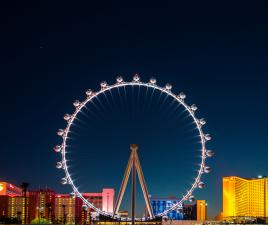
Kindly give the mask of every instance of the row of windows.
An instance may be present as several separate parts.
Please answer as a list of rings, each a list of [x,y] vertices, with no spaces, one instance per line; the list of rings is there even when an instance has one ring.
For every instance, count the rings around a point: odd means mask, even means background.
[[[260,216],[264,214],[264,201],[263,197],[264,193],[264,183],[261,179],[256,181],[239,181],[236,189],[237,197],[236,196],[237,205],[236,210],[238,214],[243,215],[253,215]]]

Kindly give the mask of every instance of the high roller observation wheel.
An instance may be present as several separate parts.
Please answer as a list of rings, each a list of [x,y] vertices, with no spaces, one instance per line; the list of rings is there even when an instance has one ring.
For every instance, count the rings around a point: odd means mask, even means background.
[[[129,86],[141,86],[156,89],[165,94],[171,97],[184,107],[187,111],[191,117],[198,131],[201,145],[201,160],[197,174],[190,188],[186,192],[180,200],[170,208],[161,213],[153,216],[158,217],[164,216],[170,212],[174,210],[181,209],[183,204],[187,199],[191,202],[194,201],[193,191],[197,188],[204,188],[205,184],[201,180],[202,174],[211,172],[211,168],[205,164],[206,158],[214,155],[213,151],[207,150],[206,143],[211,140],[210,134],[204,133],[202,127],[207,123],[203,118],[199,119],[195,116],[195,111],[197,110],[197,106],[194,104],[190,106],[185,102],[186,95],[182,92],[178,95],[174,94],[171,90],[173,85],[167,84],[163,87],[157,86],[155,78],[151,78],[148,83],[142,82],[140,79],[139,75],[135,74],[132,81],[128,82],[124,81],[122,77],[116,77],[116,83],[112,85],[108,85],[105,81],[101,82],[100,87],[101,85],[100,91],[94,92],[90,89],[86,91],[86,99],[81,102],[77,100],[73,103],[75,110],[72,115],[68,114],[64,114],[64,119],[67,123],[66,129],[59,129],[57,132],[58,135],[62,137],[62,144],[54,146],[54,151],[61,154],[61,161],[56,163],[56,167],[59,169],[63,169],[65,173],[65,177],[61,179],[61,184],[69,184],[73,191],[70,195],[74,197],[79,197],[83,202],[83,209],[91,208],[96,212],[105,216],[112,217],[113,213],[106,212],[96,207],[85,198],[83,196],[78,190],[74,183],[72,178],[69,172],[66,157],[66,144],[71,127],[74,121],[79,113],[85,105],[101,94],[109,90],[116,88],[124,87]],[[146,218],[141,218],[142,221]],[[129,221],[131,218],[128,218]]]

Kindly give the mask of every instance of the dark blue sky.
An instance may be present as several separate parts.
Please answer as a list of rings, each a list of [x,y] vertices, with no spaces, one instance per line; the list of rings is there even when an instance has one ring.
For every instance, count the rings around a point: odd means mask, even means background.
[[[236,3],[222,5],[208,4],[158,4],[154,3],[145,5],[131,4],[98,5],[66,4],[59,5],[44,3],[37,5],[17,5],[1,7],[5,10],[1,15],[1,92],[2,99],[1,116],[2,120],[1,139],[0,178],[18,184],[23,181],[31,182],[31,188],[47,185],[59,191],[69,191],[57,182],[64,175],[55,169],[55,162],[59,159],[51,149],[60,141],[55,132],[65,125],[62,116],[73,109],[72,103],[76,98],[83,99],[85,90],[89,88],[98,89],[100,81],[105,80],[111,84],[119,74],[130,80],[137,71],[145,81],[154,75],[163,86],[167,81],[173,84],[175,92],[184,91],[188,96],[187,102],[197,104],[200,109],[198,116],[207,118],[208,124],[205,129],[214,136],[210,146],[216,153],[216,157],[208,162],[213,169],[213,173],[206,177],[207,189],[196,193],[196,198],[204,198],[208,201],[210,214],[214,215],[221,210],[221,177],[231,175],[246,177],[253,177],[259,174],[268,174],[267,161],[267,133],[268,93],[267,89],[268,57],[268,17],[265,11],[267,7],[261,0],[253,6],[244,1],[240,4]],[[169,159],[175,160],[174,153],[179,161],[188,154],[169,152],[173,157],[167,157],[166,143],[177,144],[172,137],[181,131],[169,119],[167,124],[155,117],[151,118],[152,111],[147,110],[140,122],[152,118],[151,126],[145,126],[134,139],[141,145],[140,156],[148,182],[149,189],[159,194],[160,189],[165,195],[174,194],[177,185],[187,185],[188,180],[178,181],[175,173],[167,175],[167,167],[161,164],[161,169],[157,166],[163,152],[165,165],[174,165],[174,170],[191,169],[195,159],[187,164],[169,163]],[[92,143],[83,135],[82,125],[80,135],[82,146],[93,145],[92,152],[101,152],[110,157],[118,144],[121,150],[126,148],[127,153],[119,154],[119,160],[112,174],[108,174],[114,165],[98,166],[100,155],[95,155],[96,163],[87,168],[77,167],[74,174],[84,183],[84,190],[102,188],[101,184],[106,180],[103,174],[101,178],[86,181],[86,170],[98,177],[94,171],[98,170],[107,176],[107,180],[119,187],[123,169],[128,156],[128,143],[130,139],[124,139],[125,143],[115,141],[117,137],[132,137],[132,133],[125,133],[135,120],[128,120],[127,116],[119,118],[126,122],[124,126],[101,133],[96,122],[90,125],[89,120],[84,122],[98,131]],[[119,115],[110,113],[99,120],[99,126],[105,127],[105,122],[112,123]],[[155,147],[157,153],[150,162],[146,162]],[[125,104],[125,114],[132,113]],[[153,147],[146,152],[141,146]],[[106,144],[98,145],[97,140],[101,143],[107,140]],[[190,179],[192,173],[184,172]],[[133,131],[140,131],[138,124]],[[163,127],[157,133],[157,127]],[[84,134],[90,131],[85,128]],[[139,118],[132,115],[132,119]],[[181,119],[181,123],[188,123]],[[106,148],[111,144],[111,149]]]

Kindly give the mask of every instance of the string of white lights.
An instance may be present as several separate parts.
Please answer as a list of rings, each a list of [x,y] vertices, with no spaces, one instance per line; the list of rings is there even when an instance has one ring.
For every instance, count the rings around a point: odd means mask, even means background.
[[[73,181],[69,172],[66,159],[66,144],[71,127],[78,114],[86,104],[90,102],[99,95],[115,88],[130,86],[142,86],[159,90],[161,92],[171,97],[183,106],[187,111],[193,120],[199,133],[200,140],[201,146],[201,160],[198,171],[193,183],[190,188],[182,198],[168,210],[153,216],[158,217],[164,216],[172,210],[176,210],[182,208],[183,202],[187,200],[191,202],[194,201],[193,191],[197,188],[204,188],[205,184],[201,181],[201,177],[203,173],[209,173],[211,170],[211,168],[205,164],[206,158],[214,155],[213,151],[206,149],[206,142],[211,141],[211,135],[203,133],[202,127],[207,123],[203,118],[199,119],[195,117],[195,112],[197,108],[195,104],[191,105],[192,106],[187,105],[185,101],[186,96],[182,91],[179,95],[175,95],[171,90],[173,85],[167,84],[163,87],[157,86],[155,78],[151,78],[147,84],[141,81],[139,76],[135,75],[132,81],[128,82],[125,82],[122,77],[117,77],[115,84],[109,85],[104,81],[100,83],[101,88],[98,92],[94,92],[90,89],[86,91],[86,99],[81,102],[77,100],[73,103],[75,110],[73,114],[65,114],[63,119],[67,121],[67,125],[65,129],[59,129],[57,134],[62,137],[62,144],[54,147],[54,151],[61,153],[62,158],[61,162],[56,163],[56,167],[59,169],[63,169],[65,173],[65,177],[61,179],[61,184],[69,184],[72,188],[73,192],[71,194],[72,197],[78,196],[83,202],[83,209],[91,208],[98,213],[103,215],[113,217],[112,213],[105,212],[96,207],[86,199],[83,196],[78,190]],[[146,218],[135,218],[138,219],[144,220]],[[129,217],[128,220],[132,220]]]

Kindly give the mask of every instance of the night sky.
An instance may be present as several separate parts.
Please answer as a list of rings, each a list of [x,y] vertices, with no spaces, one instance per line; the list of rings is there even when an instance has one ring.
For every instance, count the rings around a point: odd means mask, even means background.
[[[199,108],[196,116],[206,118],[207,122],[205,129],[213,138],[208,147],[216,152],[216,156],[208,162],[214,172],[205,176],[206,188],[195,193],[197,199],[207,199],[210,216],[215,216],[221,209],[221,176],[237,175],[243,177],[255,177],[259,174],[268,174],[267,157],[268,93],[267,89],[268,75],[268,24],[267,5],[259,1],[253,5],[245,3],[215,4],[193,3],[188,4],[154,3],[146,4],[130,3],[119,4],[85,5],[76,3],[50,4],[44,1],[35,5],[27,4],[3,6],[1,16],[0,68],[1,76],[1,135],[0,179],[19,185],[23,181],[29,182],[32,189],[47,186],[59,192],[70,192],[70,187],[62,187],[58,181],[65,175],[56,169],[54,164],[61,158],[51,150],[61,140],[56,134],[57,128],[64,128],[65,122],[62,118],[65,113],[72,113],[74,109],[72,103],[75,99],[84,100],[87,88],[98,90],[100,81],[105,80],[110,84],[114,83],[117,76],[122,75],[125,80],[131,80],[134,73],[139,73],[143,81],[148,81],[151,76],[156,77],[159,85],[172,84],[176,93],[182,91],[187,94],[187,104],[195,103]],[[129,88],[125,93],[123,89],[99,98],[101,103],[95,102],[98,106],[88,105],[89,110],[80,115],[72,134],[68,157],[71,166],[70,170],[81,191],[100,191],[102,187],[113,187],[118,190],[129,155],[129,144],[136,143],[140,145],[139,154],[150,194],[158,196],[181,195],[191,182],[197,168],[198,156],[198,139],[188,116],[169,99],[165,100],[160,94],[141,89]],[[139,205],[143,207],[141,198]]]

